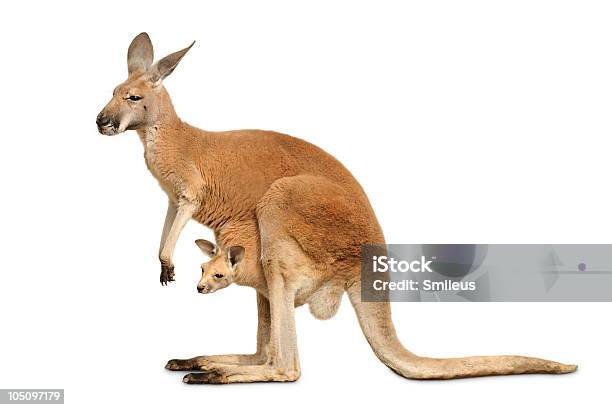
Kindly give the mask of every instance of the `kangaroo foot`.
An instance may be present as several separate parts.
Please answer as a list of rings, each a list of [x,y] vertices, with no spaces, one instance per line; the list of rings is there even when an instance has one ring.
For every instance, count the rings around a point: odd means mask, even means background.
[[[228,382],[226,378],[220,373],[212,371],[211,372],[199,373],[189,373],[183,377],[183,382],[189,384],[227,384]]]
[[[199,370],[207,372],[210,371],[214,371],[223,365],[255,365],[264,363],[266,359],[257,354],[238,354],[234,355],[225,355],[199,356],[188,359],[173,359],[168,362],[165,367],[166,369],[174,371]]]
[[[174,371],[200,370],[200,368],[205,362],[205,358],[197,362],[198,357],[190,359],[172,359],[168,361],[165,367],[166,369]]]
[[[295,381],[299,378],[300,374],[299,370],[293,370],[279,369],[269,365],[266,364],[262,365],[248,365],[244,366],[238,365],[224,365],[217,370],[200,373],[190,373],[184,376],[183,381],[188,384],[219,384],[240,383],[263,382],[286,382]]]

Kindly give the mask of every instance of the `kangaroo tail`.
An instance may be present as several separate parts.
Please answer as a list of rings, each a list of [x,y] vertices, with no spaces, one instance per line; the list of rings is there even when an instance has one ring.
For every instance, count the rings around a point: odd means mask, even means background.
[[[418,356],[405,349],[397,337],[391,317],[390,302],[362,302],[360,280],[350,286],[347,290],[350,300],[355,310],[362,330],[366,338],[377,357],[387,366],[401,376],[412,379],[448,379],[485,376],[536,373],[561,374],[575,372],[577,365],[568,365],[538,358],[519,356],[479,356],[456,358],[431,358]]]

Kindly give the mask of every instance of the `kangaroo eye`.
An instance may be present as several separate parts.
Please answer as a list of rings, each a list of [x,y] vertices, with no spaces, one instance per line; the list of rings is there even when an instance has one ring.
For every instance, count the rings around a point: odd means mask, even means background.
[[[133,95],[132,95],[127,98],[131,101],[138,101],[142,99],[144,97]]]
[[[213,275],[215,278],[219,279],[223,278],[223,275],[219,273],[217,273]]]

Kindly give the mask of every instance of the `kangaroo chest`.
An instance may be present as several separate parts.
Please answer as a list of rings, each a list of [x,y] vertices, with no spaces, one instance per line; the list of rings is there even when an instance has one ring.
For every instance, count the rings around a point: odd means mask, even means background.
[[[171,172],[172,166],[166,157],[163,152],[163,144],[159,142],[160,137],[158,129],[151,128],[139,133],[144,147],[144,156],[147,167],[171,200],[175,201],[180,194],[177,189],[181,184],[177,180],[180,176],[175,172]]]

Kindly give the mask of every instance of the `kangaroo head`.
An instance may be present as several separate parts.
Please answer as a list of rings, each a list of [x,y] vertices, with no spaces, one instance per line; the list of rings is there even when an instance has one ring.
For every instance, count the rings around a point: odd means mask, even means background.
[[[195,241],[203,253],[210,257],[210,261],[201,265],[202,271],[202,276],[197,287],[199,293],[212,293],[228,286],[234,282],[235,274],[240,263],[243,259],[246,250],[241,246],[232,246],[225,251],[207,240],[199,239]]]
[[[115,87],[112,98],[99,114],[96,120],[99,132],[105,135],[114,135],[129,130],[136,130],[154,126],[161,120],[170,103],[162,82],[176,67],[183,57],[195,42],[186,48],[167,56],[153,64],[153,46],[147,33],[141,33],[133,39],[128,49],[127,61],[128,65],[128,76],[127,80]]]

